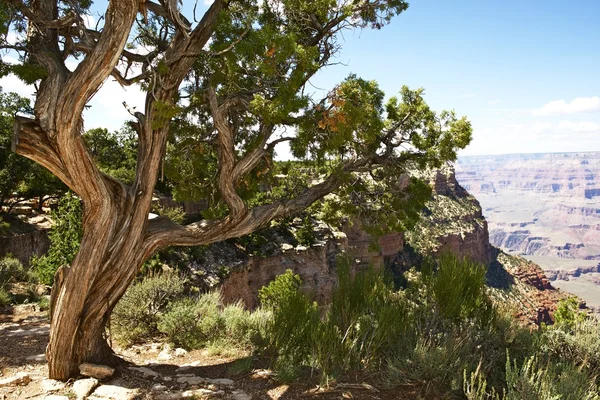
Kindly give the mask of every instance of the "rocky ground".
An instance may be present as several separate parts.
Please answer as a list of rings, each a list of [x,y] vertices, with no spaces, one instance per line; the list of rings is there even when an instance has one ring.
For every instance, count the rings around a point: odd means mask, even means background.
[[[232,359],[211,357],[202,351],[187,352],[182,349],[173,349],[160,343],[150,343],[118,351],[125,363],[117,368],[113,376],[102,381],[92,378],[83,377],[65,383],[47,379],[48,371],[44,353],[48,340],[49,325],[46,313],[37,311],[34,305],[21,305],[0,314],[0,399],[64,400],[73,399],[105,400],[150,399],[162,400],[183,399],[226,399],[235,400],[266,399],[277,400],[308,398],[325,399],[414,399],[419,389],[414,385],[385,390],[381,390],[364,382],[364,377],[357,376],[345,382],[332,383],[329,388],[321,388],[309,374],[298,382],[287,384],[279,382],[270,370],[260,367],[260,361],[251,359]]]

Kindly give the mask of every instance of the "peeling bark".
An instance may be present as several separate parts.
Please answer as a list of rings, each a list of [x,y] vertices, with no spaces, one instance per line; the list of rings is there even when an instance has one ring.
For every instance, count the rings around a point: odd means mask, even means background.
[[[288,216],[305,208],[338,187],[347,173],[367,168],[375,159],[371,156],[348,161],[339,171],[295,198],[250,209],[236,191],[236,182],[251,171],[278,141],[268,143],[274,130],[273,124],[261,124],[258,146],[238,159],[235,148],[235,129],[227,119],[233,107],[247,107],[248,98],[241,96],[220,100],[212,87],[207,92],[213,120],[218,132],[219,171],[218,190],[230,209],[230,215],[222,219],[181,226],[163,218],[147,221],[154,189],[165,154],[168,132],[168,120],[157,124],[157,104],[172,104],[183,81],[214,32],[220,13],[229,4],[229,0],[215,0],[193,30],[176,9],[177,1],[161,0],[157,3],[140,0],[109,1],[102,32],[71,26],[72,17],[58,18],[58,0],[32,0],[27,7],[19,0],[8,0],[21,5],[30,23],[27,50],[31,60],[47,72],[47,76],[40,81],[34,108],[35,118],[16,117],[12,149],[47,168],[79,195],[84,203],[83,234],[80,249],[71,266],[61,267],[57,272],[51,298],[51,329],[47,355],[50,378],[64,380],[77,376],[81,363],[113,364],[115,357],[105,337],[105,327],[112,311],[143,264],[156,250],[171,245],[185,246],[202,245],[248,234],[269,224],[273,219]],[[134,124],[139,138],[137,167],[133,184],[128,186],[102,173],[95,164],[81,137],[83,126],[82,114],[85,105],[112,74],[123,84],[130,84],[151,75],[154,80],[143,111],[133,114],[138,119]],[[168,46],[161,50],[161,62],[169,68],[169,74],[160,74],[148,67],[159,54],[154,52],[145,57],[124,50],[139,8],[167,16],[177,29]],[[68,39],[80,38],[76,50],[86,54],[73,73],[66,68],[64,60],[69,54],[69,46],[59,47],[59,33]],[[115,69],[119,60],[141,62],[148,68],[140,76],[128,79]],[[337,31],[342,20],[335,19],[314,37],[315,43]],[[325,63],[332,50],[326,45],[320,62]],[[305,76],[305,83],[316,69]]]

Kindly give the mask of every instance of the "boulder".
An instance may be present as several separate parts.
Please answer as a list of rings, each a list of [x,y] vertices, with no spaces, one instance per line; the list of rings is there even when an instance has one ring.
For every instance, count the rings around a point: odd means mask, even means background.
[[[79,368],[81,375],[87,376],[101,380],[109,378],[113,376],[115,369],[104,365],[95,364],[87,363],[82,363]]]

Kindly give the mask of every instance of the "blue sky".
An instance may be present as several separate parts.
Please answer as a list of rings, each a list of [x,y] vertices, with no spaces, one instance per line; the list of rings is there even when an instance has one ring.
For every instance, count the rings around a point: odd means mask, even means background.
[[[393,20],[392,24],[379,31],[364,30],[344,33],[338,61],[344,64],[329,67],[311,81],[314,86],[328,90],[350,73],[355,73],[363,78],[377,80],[388,96],[395,95],[402,85],[425,88],[427,101],[435,110],[454,109],[460,115],[465,115],[473,122],[474,136],[472,144],[460,154],[492,154],[529,152],[600,151],[600,0],[575,0],[571,2],[548,0],[494,0],[464,1],[414,0],[407,11]],[[138,90],[130,88],[124,93],[115,82],[107,82],[91,103],[92,107],[86,113],[86,128],[101,126],[118,129],[129,116],[121,104],[124,99],[131,106],[143,107],[143,99]],[[0,86],[26,94],[33,92],[12,77],[0,79]],[[96,1],[95,9],[103,9],[104,1]]]
[[[600,0],[566,2],[552,1],[446,1],[420,0],[410,2],[410,8],[381,31],[366,31],[348,34],[339,60],[349,65],[330,68],[314,82],[316,86],[329,86],[351,71],[364,78],[377,80],[388,95],[394,94],[403,85],[425,88],[427,101],[435,109],[453,109],[472,120],[475,139],[462,154],[486,154],[558,151],[600,151]]]

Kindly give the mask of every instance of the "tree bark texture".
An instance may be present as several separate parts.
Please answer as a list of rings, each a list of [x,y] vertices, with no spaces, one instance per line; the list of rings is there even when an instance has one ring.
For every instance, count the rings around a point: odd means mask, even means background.
[[[345,174],[367,168],[374,158],[351,159],[338,171],[294,198],[250,209],[236,192],[236,181],[250,172],[278,141],[269,141],[274,128],[266,125],[258,147],[239,157],[235,150],[235,130],[228,118],[236,102],[220,98],[208,82],[207,96],[218,135],[216,143],[219,156],[218,188],[231,213],[224,218],[182,226],[162,217],[148,220],[155,185],[165,155],[169,121],[163,121],[157,109],[173,103],[181,84],[213,33],[219,16],[228,1],[215,0],[193,30],[179,17],[163,7],[174,2],[148,3],[144,0],[109,1],[102,31],[88,33],[87,41],[79,40],[77,49],[86,55],[72,73],[64,64],[65,55],[59,45],[59,28],[82,36],[87,30],[77,30],[68,19],[58,20],[58,1],[32,0],[29,7],[19,0],[8,0],[27,10],[29,25],[27,51],[33,61],[48,73],[40,82],[35,101],[34,118],[16,117],[13,144],[14,151],[48,168],[83,200],[83,234],[80,249],[71,266],[58,269],[52,292],[50,341],[46,352],[50,378],[64,380],[77,376],[81,363],[113,364],[114,356],[105,337],[105,327],[113,309],[137,274],[142,263],[157,250],[169,245],[182,246],[204,245],[247,234],[266,226],[275,218],[286,217],[303,209],[338,187]],[[135,113],[136,121],[132,124],[138,135],[137,174],[129,187],[102,173],[95,164],[82,138],[84,106],[112,74],[121,84],[134,84],[138,78],[126,79],[116,68],[118,62],[142,57],[124,49],[140,6],[163,12],[173,17],[178,28],[160,61],[170,69],[168,74],[154,74],[152,92],[147,94],[144,111]]]

